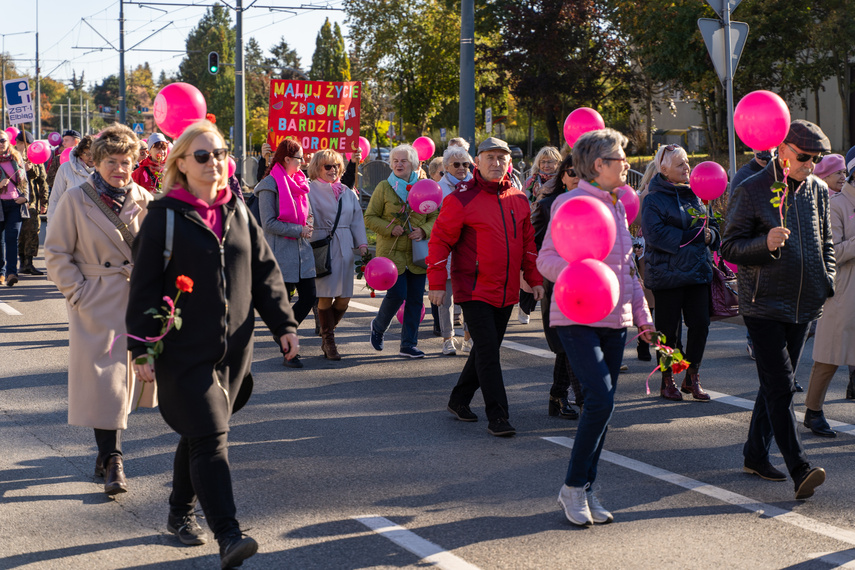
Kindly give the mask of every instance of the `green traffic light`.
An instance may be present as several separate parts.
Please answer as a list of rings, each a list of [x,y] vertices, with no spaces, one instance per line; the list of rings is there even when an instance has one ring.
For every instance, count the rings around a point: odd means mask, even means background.
[[[212,66],[210,67],[210,71],[212,74],[216,74],[218,71],[218,67],[216,66]]]

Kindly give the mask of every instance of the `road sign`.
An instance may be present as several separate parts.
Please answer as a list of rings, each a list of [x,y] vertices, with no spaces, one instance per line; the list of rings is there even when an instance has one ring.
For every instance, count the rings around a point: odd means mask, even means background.
[[[446,128],[440,128],[440,138],[441,142],[445,142],[446,140],[446,136],[447,132]]]
[[[30,122],[34,122],[34,113],[32,101],[33,97],[26,79],[19,78],[5,81],[3,85],[10,125],[13,125]]]
[[[133,125],[133,129],[134,133],[138,135],[142,135],[144,132],[144,128],[142,123],[134,123]]]
[[[487,133],[491,133],[492,131],[492,109],[488,107],[485,111],[485,121],[486,127],[485,129]]]
[[[725,6],[725,2],[728,2],[728,0],[707,0],[707,2],[713,9],[720,18],[723,17],[724,10]],[[740,4],[741,0],[729,0],[730,8],[730,12],[733,12],[739,4]]]
[[[725,29],[721,21],[713,19],[702,18],[698,20],[698,25],[711,58],[716,72],[721,82],[725,84],[727,79],[726,54],[730,54],[732,65],[731,73],[735,73],[742,52],[744,48],[749,30],[748,23],[730,21],[730,43],[726,46],[725,35]]]

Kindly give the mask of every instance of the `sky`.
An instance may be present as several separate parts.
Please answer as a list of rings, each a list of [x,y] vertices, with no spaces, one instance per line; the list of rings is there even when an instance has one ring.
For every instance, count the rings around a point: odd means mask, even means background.
[[[3,29],[0,35],[0,47],[14,59],[19,70],[32,73],[35,65],[35,33],[12,35],[18,32],[35,32],[38,26],[41,73],[58,81],[69,82],[74,70],[79,78],[82,71],[88,87],[119,71],[119,55],[117,50],[76,49],[108,47],[101,35],[115,46],[119,47],[119,0],[0,0],[3,14]],[[137,5],[145,0],[125,0],[125,48],[129,49],[139,42],[138,49],[171,50],[184,50],[186,38],[214,0],[151,0],[156,3],[202,4],[204,6],[180,7],[153,5],[149,8]],[[345,12],[338,10],[295,10],[291,12],[273,11],[267,8],[252,7],[245,10],[243,19],[244,41],[254,36],[266,53],[284,36],[289,46],[297,51],[304,69],[310,68],[317,34],[327,17],[341,25],[347,46],[347,29],[344,24]],[[126,51],[125,68],[132,68],[148,61],[156,80],[161,71],[176,72],[184,53],[142,51]],[[308,6],[343,8],[343,0],[256,0],[256,5],[281,7]],[[254,0],[243,0],[243,6],[248,6]],[[236,0],[228,0],[228,4],[234,6]],[[163,30],[145,39],[165,26]]]

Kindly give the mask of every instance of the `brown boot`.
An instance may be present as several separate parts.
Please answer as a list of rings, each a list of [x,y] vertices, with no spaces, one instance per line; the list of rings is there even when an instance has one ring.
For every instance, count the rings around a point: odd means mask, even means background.
[[[337,327],[348,309],[346,308],[342,310],[337,308],[334,305],[332,308],[334,316],[334,325]]]
[[[321,309],[319,307],[318,312],[322,342],[321,347],[325,357],[330,360],[337,361],[341,360],[341,357],[337,351],[334,334],[335,324],[335,316],[333,308]]]
[[[691,367],[687,369],[686,375],[681,386],[681,391],[687,394],[691,393],[694,399],[701,401],[709,401],[710,397],[702,388],[699,381],[699,375],[698,370]]]
[[[107,460],[105,467],[106,472],[105,477],[105,483],[104,487],[106,495],[114,495],[127,492],[128,488],[127,481],[124,474],[123,467],[123,460],[121,456],[115,455],[111,455]]]
[[[676,386],[673,379],[672,373],[670,370],[662,373],[662,382],[660,392],[662,398],[674,401],[682,401],[682,396]]]

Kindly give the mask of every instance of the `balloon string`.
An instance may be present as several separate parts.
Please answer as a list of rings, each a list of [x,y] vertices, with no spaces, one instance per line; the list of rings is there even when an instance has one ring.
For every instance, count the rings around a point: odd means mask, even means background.
[[[689,241],[685,243],[680,245],[679,247],[682,248],[688,245],[698,237],[705,229],[707,224],[708,216],[703,217],[703,222],[702,226],[698,232]]]

